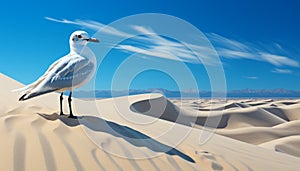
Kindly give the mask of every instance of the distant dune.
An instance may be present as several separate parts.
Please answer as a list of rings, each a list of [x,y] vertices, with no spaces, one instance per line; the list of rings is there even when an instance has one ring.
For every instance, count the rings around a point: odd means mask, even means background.
[[[268,99],[264,100],[244,99],[239,100],[228,100],[224,107],[222,114],[222,119],[216,132],[217,133],[241,141],[277,151],[295,156],[300,157],[300,112],[300,100],[274,100]],[[200,105],[195,106],[195,100],[184,100],[183,103],[174,101],[175,104],[179,105],[186,110],[198,112],[198,115],[203,116],[207,115],[209,117],[210,110],[217,111],[223,108],[212,108],[209,104],[209,100],[198,100],[196,103]]]
[[[159,94],[147,94],[105,99],[93,101],[74,99],[75,113],[79,116],[78,120],[59,116],[59,106],[58,101],[59,95],[54,93],[42,96],[23,102],[17,102],[19,95],[10,91],[23,86],[20,83],[0,73],[1,88],[0,109],[0,133],[1,137],[0,146],[1,153],[0,158],[0,170],[7,170],[227,170],[300,170],[300,138],[299,134],[300,122],[300,100],[294,100],[228,100],[223,111],[221,106],[211,107],[210,101],[201,99],[180,101],[176,100],[169,100]],[[215,135],[212,131],[212,127],[217,127]],[[217,124],[207,121],[215,121],[220,120]],[[68,111],[66,103],[64,111]]]
[[[107,90],[85,91],[76,91],[76,96],[80,98],[87,98],[95,96],[95,97],[100,98],[108,98],[121,96],[128,95],[146,94],[153,93],[158,93],[158,92],[169,98],[178,98],[182,97],[189,98],[199,98],[197,97],[205,98],[209,98],[212,96],[212,92],[208,91],[192,91],[184,90],[182,91],[170,90],[159,88],[155,88],[157,89],[137,90],[134,89],[128,90],[121,91],[123,90],[115,91]],[[232,90],[228,91],[225,93],[218,92],[214,92],[214,97],[224,97],[224,93],[229,98],[274,98],[278,99],[283,98],[300,98],[300,91],[298,90],[289,90],[281,88],[276,88],[278,89],[250,89]]]

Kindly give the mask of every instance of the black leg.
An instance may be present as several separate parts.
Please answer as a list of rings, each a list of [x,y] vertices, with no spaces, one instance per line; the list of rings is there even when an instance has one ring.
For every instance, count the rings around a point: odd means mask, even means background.
[[[69,118],[77,118],[77,117],[73,115],[71,103],[72,101],[72,92],[71,90],[68,98],[69,108],[70,113]]]
[[[63,97],[63,91],[60,96],[60,115],[64,115],[62,107]]]

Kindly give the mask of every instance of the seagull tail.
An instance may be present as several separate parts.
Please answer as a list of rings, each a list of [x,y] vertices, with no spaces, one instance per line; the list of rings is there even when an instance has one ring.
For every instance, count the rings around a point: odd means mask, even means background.
[[[21,88],[12,90],[11,92],[19,92],[26,93],[30,92],[33,88],[37,86],[36,82],[33,83]]]
[[[21,88],[10,91],[13,92],[21,92],[26,94],[27,93],[28,95],[28,91],[29,92],[37,86],[40,82],[44,80],[44,79],[43,75],[41,78],[34,82],[33,83]]]
[[[19,99],[19,101],[24,101],[32,98],[38,96],[48,93],[55,91],[56,90],[46,90],[48,91],[36,92],[28,92],[23,94]]]
[[[28,99],[26,98],[24,98],[28,95],[26,93],[20,97],[19,100],[20,101],[24,101]]]
[[[31,87],[30,86],[26,86],[18,89],[11,90],[11,92],[24,92],[28,91]]]

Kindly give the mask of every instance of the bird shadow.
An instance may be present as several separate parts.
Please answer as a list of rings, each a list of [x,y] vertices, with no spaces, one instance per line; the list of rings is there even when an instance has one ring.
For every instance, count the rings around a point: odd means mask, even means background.
[[[43,114],[37,113],[42,117],[47,120],[54,121],[59,120],[68,126],[73,127],[80,125],[82,125],[94,131],[99,132],[104,132],[112,135],[113,136],[122,138],[129,143],[135,146],[140,147],[145,147],[153,151],[165,153],[169,155],[174,155],[178,156],[183,159],[190,162],[195,163],[195,162],[192,158],[176,149],[170,146],[164,144],[138,131],[127,126],[124,126],[111,121],[106,120],[98,117],[92,116],[81,116],[76,119],[71,119],[66,116],[62,116],[55,113],[51,114]]]

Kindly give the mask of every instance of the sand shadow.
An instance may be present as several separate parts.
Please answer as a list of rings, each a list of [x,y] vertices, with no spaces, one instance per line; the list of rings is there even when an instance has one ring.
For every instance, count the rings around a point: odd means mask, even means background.
[[[79,125],[83,125],[90,129],[94,131],[101,132],[109,133],[113,136],[122,138],[132,145],[139,147],[145,147],[153,151],[158,152],[165,153],[169,155],[175,155],[187,161],[195,163],[195,162],[192,158],[176,149],[170,146],[164,144],[138,131],[126,126],[120,125],[114,122],[105,120],[98,117],[92,116],[84,116],[77,119],[71,119],[66,116],[61,116],[55,113],[53,114],[43,114],[37,113],[42,117],[48,120],[52,121],[59,120],[65,124],[71,127],[77,126]]]
[[[193,116],[182,113],[181,114],[181,109],[169,101],[166,101],[166,105],[164,109],[162,111],[158,109],[151,110],[151,105],[156,106],[155,103],[159,103],[160,103],[158,98],[158,101],[157,98],[155,102],[155,100],[147,100],[139,101],[130,105],[130,110],[133,112],[145,115],[152,117],[161,119],[175,123],[181,124],[186,126],[193,127],[194,125],[198,125],[203,127],[216,128],[224,128],[226,127],[228,123],[229,115],[221,114],[223,115],[211,116]],[[214,110],[207,109],[207,111],[221,111],[221,107],[220,109]]]

